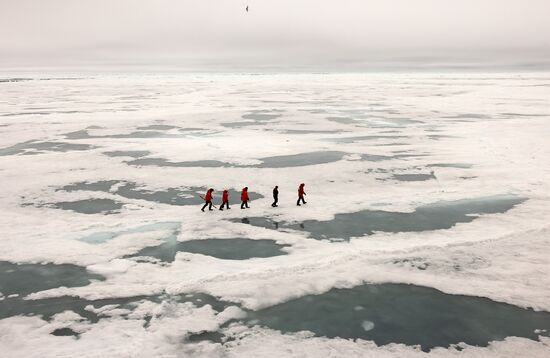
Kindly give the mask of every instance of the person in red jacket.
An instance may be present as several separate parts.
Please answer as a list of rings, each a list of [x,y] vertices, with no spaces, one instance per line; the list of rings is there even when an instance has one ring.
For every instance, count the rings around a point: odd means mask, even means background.
[[[242,190],[241,195],[241,209],[248,208],[249,208],[248,203],[249,199],[248,192],[248,187],[244,187]]]
[[[212,201],[212,194],[214,191],[214,189],[210,188],[206,193],[204,198],[205,202],[204,206],[200,209],[204,212],[204,210],[208,205],[210,211],[213,210],[212,207],[213,206]]]
[[[301,200],[303,204],[306,204],[304,197],[306,194],[304,188],[305,184],[303,183],[302,182],[299,186],[298,191],[298,196],[297,205],[300,206],[300,202]]]
[[[224,206],[226,206],[228,210],[229,208],[230,210],[229,203],[228,191],[229,190],[225,189],[222,194],[222,203],[219,210],[221,210],[223,211]]]

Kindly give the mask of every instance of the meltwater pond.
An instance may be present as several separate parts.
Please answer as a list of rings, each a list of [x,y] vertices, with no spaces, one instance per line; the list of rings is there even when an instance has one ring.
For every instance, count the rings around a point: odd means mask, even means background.
[[[86,144],[78,144],[62,142],[46,141],[43,142],[33,140],[21,143],[20,143],[4,148],[0,148],[0,156],[4,156],[21,154],[25,155],[40,154],[46,152],[59,152],[82,151],[88,150],[96,148],[95,146]]]
[[[299,223],[277,222],[273,220],[259,217],[254,217],[236,221],[271,229],[288,229],[299,230],[308,232],[310,237],[317,239],[327,239],[348,240],[353,237],[359,237],[373,234],[378,231],[383,232],[406,232],[448,229],[459,223],[465,223],[473,221],[481,214],[504,213],[527,199],[509,195],[499,195],[497,196],[438,202],[418,207],[412,212],[394,212],[378,210],[364,210],[352,213],[336,214],[334,219],[326,221],[309,220]]]
[[[135,158],[135,159],[143,157],[149,155],[150,153],[149,151],[129,150],[124,151],[119,150],[115,151],[110,151],[104,152],[102,153],[110,157],[128,157]]]
[[[274,156],[261,158],[257,159],[262,163],[249,165],[244,165],[214,160],[183,161],[177,162],[173,162],[163,158],[138,158],[124,163],[135,166],[149,166],[172,167],[223,167],[246,168],[285,168],[323,164],[336,162],[342,159],[347,153],[339,151],[315,151],[288,155]]]
[[[0,301],[0,319],[20,315],[41,316],[44,320],[49,320],[56,314],[67,311],[73,311],[93,323],[98,322],[101,318],[109,316],[89,308],[93,307],[97,308],[108,306],[126,309],[130,313],[140,301],[162,302],[166,301],[185,302],[190,302],[199,307],[208,304],[216,310],[221,311],[230,304],[205,294],[199,293],[180,295],[167,295],[161,294],[95,299],[90,299],[74,296],[65,296],[37,299],[24,299],[29,294],[60,287],[78,287],[88,285],[94,281],[100,281],[106,279],[103,276],[91,273],[83,267],[69,264],[20,264],[0,261],[0,291],[4,296]],[[67,328],[61,328],[50,333],[57,335],[72,335],[76,333]],[[152,317],[146,318],[146,322]]]
[[[436,178],[433,172],[432,172],[428,174],[424,173],[418,173],[396,174],[392,174],[391,178],[398,181],[405,181],[409,182],[418,181],[425,181],[433,179],[437,179]]]
[[[538,339],[535,330],[550,329],[550,312],[537,312],[507,304],[495,302],[486,298],[457,295],[449,295],[432,288],[400,284],[366,284],[349,289],[333,289],[321,295],[310,295],[257,311],[248,311],[247,324],[256,324],[285,332],[311,331],[318,336],[372,340],[378,345],[393,343],[401,343],[409,345],[420,345],[425,352],[434,347],[443,347],[464,342],[470,345],[487,346],[489,342],[515,336]]]
[[[249,126],[262,125],[266,125],[274,119],[281,117],[284,110],[254,110],[241,116],[244,121],[230,122],[221,123],[222,126],[230,128],[237,128]]]
[[[148,189],[136,183],[118,180],[101,180],[103,181],[78,182],[66,185],[56,190],[61,191],[71,192],[80,191],[97,191],[104,192],[119,196],[128,199],[133,199],[142,200],[164,204],[181,206],[182,205],[196,205],[203,204],[205,200],[200,197],[206,192],[207,188],[203,187],[174,187],[154,190]],[[98,207],[98,204],[105,203],[107,199],[88,199],[79,206],[71,205],[73,203],[65,203],[61,208],[66,208],[80,212],[86,211],[83,207],[82,204],[97,204],[93,207]],[[240,192],[230,188],[229,192],[230,204],[239,204]],[[257,193],[250,191],[249,194],[251,201],[264,197]],[[123,206],[120,203],[120,207],[105,207],[102,211],[119,209]],[[216,196],[220,196],[222,192],[214,192],[215,202]]]
[[[103,199],[94,198],[90,199],[86,199],[69,202],[58,202],[53,204],[53,207],[64,210],[69,210],[80,213],[85,214],[111,214],[115,213],[122,208],[124,204],[110,199]]]
[[[202,293],[192,293],[194,294],[176,295],[157,294],[147,296],[143,295],[139,296],[106,298],[98,299],[87,299],[75,296],[65,296],[33,300],[25,300],[18,298],[10,298],[0,302],[0,319],[20,315],[39,316],[46,320],[51,320],[54,315],[67,311],[71,311],[76,313],[91,323],[95,323],[104,318],[109,319],[109,314],[102,313],[101,310],[95,311],[92,307],[98,309],[104,307],[122,309],[127,311],[119,314],[124,318],[127,318],[139,303],[148,301],[156,303],[165,302],[190,302],[197,307],[201,307],[205,305],[209,305],[217,311],[221,311],[230,304],[224,301],[220,301],[213,297]],[[64,334],[57,329],[50,333],[56,335],[74,335],[65,329],[63,330],[70,334]],[[147,326],[152,317],[146,315],[144,325]]]
[[[329,163],[341,160],[347,153],[338,151],[315,151],[317,152],[300,153],[300,154],[266,157],[261,159],[262,163],[253,167],[261,168],[279,168],[294,167],[312,165]]]
[[[196,253],[228,260],[244,260],[252,258],[263,258],[277,256],[287,254],[282,249],[289,245],[281,245],[272,240],[263,239],[259,240],[255,240],[243,238],[235,238],[233,239],[213,239],[193,240],[181,242],[172,239],[158,246],[144,248],[134,255],[131,256],[135,257],[144,256],[153,257],[165,262],[173,262],[177,253],[182,252]]]
[[[182,138],[187,137],[190,133],[197,134],[206,130],[205,129],[199,128],[180,128],[176,126],[156,125],[149,125],[151,126],[138,127],[139,130],[128,133],[113,134],[97,135],[89,133],[88,129],[99,129],[90,127],[86,129],[76,131],[64,134],[65,138],[70,140],[89,139],[102,139],[106,138],[115,139],[143,139],[166,138]],[[177,128],[177,132],[168,132]]]
[[[43,264],[20,264],[0,261],[0,293],[6,296],[12,295],[25,296],[31,293],[63,286],[70,287],[84,286],[89,284],[93,280],[104,280],[104,276],[90,273],[83,267],[70,264],[61,264],[59,265],[51,263]]]

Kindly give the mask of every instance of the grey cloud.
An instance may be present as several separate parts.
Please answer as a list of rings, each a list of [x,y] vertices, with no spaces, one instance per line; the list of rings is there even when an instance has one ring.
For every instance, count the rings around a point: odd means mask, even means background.
[[[519,65],[547,66],[550,53],[550,22],[545,18],[550,11],[550,2],[543,0],[522,1],[518,0],[345,0],[338,1],[288,0],[199,0],[146,0],[88,1],[82,0],[18,1],[0,0],[0,63],[1,67],[36,66],[158,66],[200,68],[218,67],[223,68],[299,68],[356,69],[385,66],[468,66]],[[246,4],[251,8],[249,14],[244,11]]]

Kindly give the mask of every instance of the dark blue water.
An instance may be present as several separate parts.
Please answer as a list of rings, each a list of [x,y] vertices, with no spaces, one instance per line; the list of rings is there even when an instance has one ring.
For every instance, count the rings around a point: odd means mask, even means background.
[[[348,289],[333,289],[321,295],[307,295],[291,301],[249,313],[247,319],[250,324],[257,324],[285,332],[311,331],[317,336],[372,340],[378,345],[393,343],[402,343],[408,345],[420,345],[425,352],[434,347],[443,347],[464,342],[470,345],[487,346],[489,342],[502,340],[510,336],[524,337],[537,340],[536,329],[550,329],[550,313],[533,311],[479,297],[445,294],[435,289],[411,285],[395,284],[367,284]]]
[[[394,212],[378,210],[363,210],[351,213],[336,214],[334,219],[325,221],[307,220],[300,223],[278,222],[268,218],[254,217],[232,221],[273,229],[290,229],[308,232],[310,237],[316,239],[331,239],[348,240],[353,237],[359,237],[372,234],[376,232],[410,232],[448,229],[459,223],[471,222],[482,214],[504,213],[527,199],[508,195],[500,195],[498,196],[450,201],[443,201],[418,207],[412,212]]]
[[[287,253],[281,249],[289,245],[281,245],[272,240],[256,240],[241,238],[236,238],[232,239],[211,239],[193,240],[181,242],[174,240],[170,240],[160,245],[152,247],[146,247],[131,257],[142,256],[146,256],[153,257],[165,262],[173,262],[177,253],[182,252],[196,253],[228,260],[244,260],[254,258],[264,258],[282,255]]]

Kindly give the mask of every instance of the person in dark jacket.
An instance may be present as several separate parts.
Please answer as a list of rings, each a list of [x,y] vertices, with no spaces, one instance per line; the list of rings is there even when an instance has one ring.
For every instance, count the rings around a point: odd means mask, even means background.
[[[214,191],[214,189],[210,188],[206,193],[204,198],[205,202],[205,203],[201,210],[202,211],[204,212],[204,210],[208,205],[210,211],[213,210],[212,207],[213,206],[212,201],[212,194]]]
[[[277,207],[278,199],[279,190],[278,192],[278,186],[275,186],[273,190],[273,197],[274,201],[271,206],[273,207]]]
[[[248,187],[244,187],[242,190],[241,195],[241,209],[248,208],[249,208],[248,203],[249,199],[248,192]]]
[[[222,210],[222,212],[225,205],[228,209],[230,209],[229,204],[228,190],[224,190],[222,194],[222,203],[219,210]]]
[[[304,197],[306,194],[304,188],[305,184],[303,183],[302,182],[299,186],[298,191],[298,196],[297,205],[300,206],[300,201],[304,204],[306,204]]]

